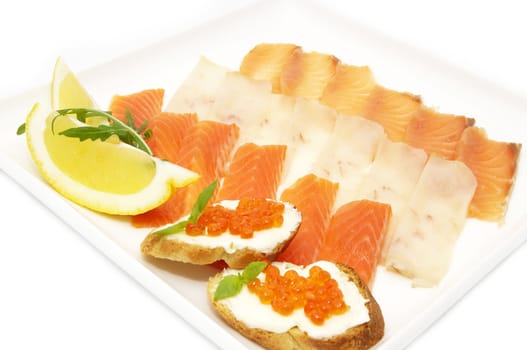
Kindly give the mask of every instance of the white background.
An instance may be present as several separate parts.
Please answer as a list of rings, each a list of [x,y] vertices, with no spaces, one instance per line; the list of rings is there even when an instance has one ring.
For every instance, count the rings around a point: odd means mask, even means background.
[[[132,349],[187,348],[181,344],[188,342],[196,349],[215,349],[214,345],[186,325],[183,319],[171,311],[112,263],[4,174],[0,171],[0,198],[1,236],[22,235],[30,230],[42,233],[29,245],[7,246],[0,237],[0,349],[52,348],[56,349],[127,348]],[[237,5],[239,1],[220,2],[197,0],[173,3],[151,0],[135,5],[130,1],[94,0],[82,2],[53,0],[43,1],[20,1],[0,4],[0,100],[49,81],[51,68],[58,54],[67,57],[69,65],[79,71],[159,40]],[[521,2],[463,2],[450,0],[427,5],[418,1],[370,2],[362,0],[338,4],[360,21],[432,53],[490,80],[514,93],[527,97],[527,22]],[[527,312],[525,270],[527,263],[527,247],[523,246],[493,272],[411,345],[410,349],[476,348],[485,349],[527,348],[524,319]]]

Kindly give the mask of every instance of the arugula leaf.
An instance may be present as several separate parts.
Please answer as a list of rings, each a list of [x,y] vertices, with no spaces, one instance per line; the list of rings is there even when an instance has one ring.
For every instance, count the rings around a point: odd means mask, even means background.
[[[216,180],[210,184],[201,192],[193,206],[191,213],[188,219],[178,222],[174,224],[153,232],[153,233],[161,236],[165,236],[184,232],[185,228],[188,223],[196,223],[212,197],[218,184],[218,180]]]
[[[52,122],[52,131],[56,118],[70,114],[75,114],[78,120],[85,123],[87,118],[94,117],[106,117],[111,123],[108,125],[103,124],[96,126],[83,126],[70,128],[62,131],[58,134],[70,137],[75,137],[82,141],[89,139],[94,140],[99,139],[103,141],[113,135],[117,135],[121,141],[126,143],[143,151],[152,156],[152,152],[146,143],[144,138],[139,134],[146,129],[146,120],[140,128],[135,128],[131,112],[127,109],[125,114],[127,120],[126,124],[112,115],[111,112],[84,108],[69,108],[67,109],[60,109],[56,111],[57,114]],[[148,137],[151,137],[151,131],[148,131]]]
[[[231,275],[225,276],[219,283],[214,295],[214,300],[216,301],[230,297],[232,297],[239,294],[244,285],[252,281],[265,269],[268,264],[262,261],[251,262],[249,265],[247,265],[241,274]]]
[[[122,141],[122,138],[126,138],[129,131],[123,128],[119,128],[119,126],[105,125],[100,125],[96,127],[94,126],[86,126],[71,128],[64,130],[58,134],[70,137],[75,137],[82,141],[89,139],[94,140],[100,139],[100,140],[104,141],[113,135],[117,135]]]

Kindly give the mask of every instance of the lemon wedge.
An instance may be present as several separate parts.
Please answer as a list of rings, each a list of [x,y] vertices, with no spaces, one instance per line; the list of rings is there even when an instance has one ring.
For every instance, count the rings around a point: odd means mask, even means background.
[[[50,108],[38,103],[33,106],[26,120],[26,138],[30,153],[39,171],[47,182],[60,194],[78,204],[99,212],[121,215],[135,215],[157,207],[168,199],[175,188],[185,186],[195,181],[199,177],[196,173],[166,161],[161,160],[123,142],[92,140],[82,140],[58,134],[68,128],[86,125],[69,115],[59,116]]]
[[[61,57],[56,60],[51,85],[51,106],[53,109],[72,108],[96,108],[97,106],[94,100],[82,85],[78,79]]]
[[[65,136],[60,134],[64,130],[82,126],[108,124],[108,119],[103,117],[86,118],[86,124],[78,120],[75,115],[59,114],[55,110],[67,108],[93,108],[97,105],[69,68],[60,57],[55,65],[51,87],[51,103],[36,103],[26,118],[25,129],[28,149],[41,175],[54,189],[65,197],[78,204],[98,212],[120,215],[133,215],[142,213],[158,206],[168,199],[175,188],[182,187],[194,182],[199,176],[193,172],[169,162],[160,160],[139,149],[120,141],[119,137],[113,135],[104,141],[87,139],[82,141],[78,138]]]

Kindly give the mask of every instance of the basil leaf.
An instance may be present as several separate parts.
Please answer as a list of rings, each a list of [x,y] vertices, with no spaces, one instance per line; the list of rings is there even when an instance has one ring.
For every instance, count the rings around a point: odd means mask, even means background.
[[[153,231],[153,233],[158,235],[163,236],[184,232],[185,228],[188,223],[196,223],[214,193],[218,183],[218,180],[215,181],[209,185],[201,192],[193,206],[191,214],[187,220],[181,221],[157,231]]]
[[[247,283],[253,280],[266,268],[267,264],[266,262],[258,261],[256,262],[252,262],[248,265],[245,268],[242,274],[242,278],[245,283]]]
[[[189,221],[190,220],[184,220],[172,225],[171,225],[163,229],[155,231],[153,233],[161,236],[165,236],[178,233],[184,232],[186,226]]]
[[[216,180],[209,185],[201,192],[193,206],[189,220],[190,222],[195,223],[207,205],[214,193],[218,183],[218,180]]]
[[[214,300],[216,301],[237,295],[241,290],[244,284],[240,275],[228,275],[223,278],[218,285],[214,295]]]
[[[215,301],[235,296],[240,292],[244,285],[250,282],[256,278],[263,271],[268,263],[260,261],[261,262],[252,262],[246,266],[242,273],[243,274],[229,275],[224,277],[219,283],[214,296]]]

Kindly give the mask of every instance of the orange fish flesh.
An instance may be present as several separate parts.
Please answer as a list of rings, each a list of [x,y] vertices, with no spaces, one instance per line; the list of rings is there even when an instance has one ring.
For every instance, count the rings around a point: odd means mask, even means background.
[[[476,190],[469,207],[469,216],[488,221],[503,222],[508,200],[513,183],[516,171],[518,158],[521,148],[520,144],[501,142],[488,139],[486,133],[483,129],[475,127],[468,127],[463,133],[457,151],[457,158],[465,163],[476,177],[477,181],[477,185]]]
[[[261,146],[251,143],[246,143],[238,148],[235,153],[224,178],[217,196],[217,200],[249,198],[258,198],[275,199],[282,175],[283,168],[287,150],[287,146],[281,145],[265,145]]]
[[[212,121],[199,121],[191,127],[183,141],[177,157],[177,164],[198,173],[200,177],[197,181],[185,187],[177,189],[166,203],[150,211],[133,217],[131,222],[138,227],[155,227],[170,223],[189,213],[199,195],[206,186],[224,175],[225,167],[239,136],[239,128],[234,124],[228,124]]]
[[[299,46],[292,44],[286,44],[282,43],[274,44],[263,43],[258,45],[257,45],[247,53],[243,59],[239,69],[240,73],[257,80],[269,80],[272,84],[272,93],[281,93],[280,82],[280,76],[285,64],[293,53]]]
[[[281,201],[292,203],[301,213],[302,217],[302,222],[295,236],[286,248],[277,257],[277,261],[286,261],[301,265],[306,265],[316,261],[321,244],[328,225],[338,189],[338,184],[311,174],[309,174],[297,180],[294,184],[283,191],[280,198]]]
[[[340,207],[332,216],[318,255],[318,260],[327,260],[347,265],[353,268],[365,283],[371,286],[377,266],[380,260],[385,236],[388,229],[391,217],[391,207],[387,204],[366,200],[358,200],[346,204]]]

